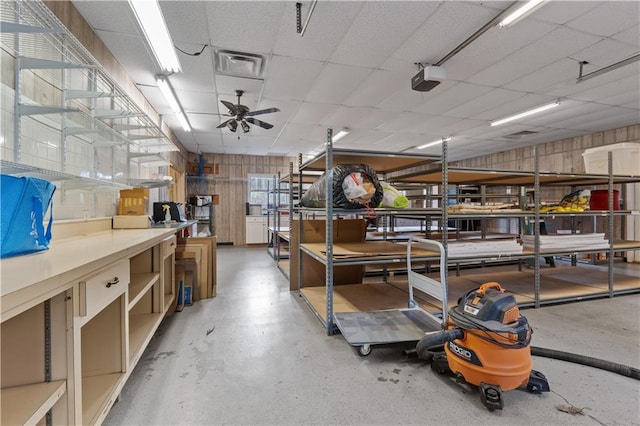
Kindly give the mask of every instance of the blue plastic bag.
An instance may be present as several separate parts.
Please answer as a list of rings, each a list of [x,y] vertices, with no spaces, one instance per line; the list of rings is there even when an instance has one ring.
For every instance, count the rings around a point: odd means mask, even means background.
[[[26,254],[48,249],[51,238],[51,226],[54,218],[52,212],[46,231],[44,227],[44,217],[52,202],[53,195],[56,189],[55,185],[45,180],[29,177],[18,177],[0,174],[0,210],[1,214],[0,229],[0,258]]]

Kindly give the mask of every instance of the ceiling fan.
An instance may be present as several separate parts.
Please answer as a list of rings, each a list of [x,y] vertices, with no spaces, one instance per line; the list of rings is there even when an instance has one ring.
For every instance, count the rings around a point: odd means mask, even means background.
[[[236,106],[230,102],[223,100],[220,101],[227,109],[231,118],[221,123],[217,128],[228,127],[232,132],[236,132],[239,123],[245,133],[247,133],[250,129],[249,123],[260,126],[265,129],[270,129],[274,126],[269,123],[253,118],[253,116],[275,112],[279,112],[279,108],[270,108],[254,111],[250,111],[248,107],[240,103],[240,99],[244,92],[243,90],[236,90],[236,95],[238,99]]]

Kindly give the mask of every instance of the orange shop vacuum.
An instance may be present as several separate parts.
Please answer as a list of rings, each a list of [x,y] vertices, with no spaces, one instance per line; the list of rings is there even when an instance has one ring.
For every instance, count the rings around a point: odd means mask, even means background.
[[[458,305],[450,310],[443,330],[428,333],[417,343],[416,350],[418,357],[431,361],[432,369],[441,374],[448,373],[456,377],[457,383],[467,383],[478,387],[482,403],[491,411],[503,408],[502,392],[524,387],[531,393],[538,393],[551,390],[544,375],[532,369],[530,344],[532,331],[525,317],[521,316],[514,295],[504,291],[498,283],[490,282],[481,285],[478,289],[469,291],[458,301]],[[444,346],[444,352],[433,350]]]

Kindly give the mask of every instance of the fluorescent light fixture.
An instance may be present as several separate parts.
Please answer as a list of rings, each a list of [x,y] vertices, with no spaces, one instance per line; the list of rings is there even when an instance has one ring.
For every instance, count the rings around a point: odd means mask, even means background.
[[[350,133],[350,130],[347,128],[343,128],[335,134],[332,138],[332,142],[334,142],[334,143],[341,139]]]
[[[517,9],[512,13],[511,13],[498,24],[499,27],[504,27],[509,25],[513,23],[524,15],[529,12],[533,9],[538,6],[546,0],[530,0]]]
[[[490,123],[491,127],[496,126],[509,122],[545,111],[556,107],[560,105],[560,101],[558,99],[557,101],[537,107],[527,111],[510,116],[494,121]]]
[[[179,112],[175,114],[177,118],[183,128],[184,131],[189,132],[191,131],[191,127],[186,117],[182,111]]]
[[[440,144],[444,142],[445,141],[447,142],[451,140],[451,137],[445,137],[433,142],[428,143],[420,146],[417,146],[416,149],[423,149]]]
[[[155,58],[163,73],[170,73],[181,72],[181,66],[164,18],[160,9],[158,0],[129,0],[129,3],[135,15],[139,25],[152,51]]]
[[[165,76],[156,76],[156,82],[164,97],[169,104],[171,109],[178,119],[180,123],[185,131],[189,132],[191,131],[191,127],[181,106],[167,77]]]

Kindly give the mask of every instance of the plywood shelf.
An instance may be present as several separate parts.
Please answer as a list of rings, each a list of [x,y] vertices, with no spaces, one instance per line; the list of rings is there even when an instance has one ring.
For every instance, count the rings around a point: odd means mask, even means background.
[[[129,320],[129,368],[133,368],[139,357],[146,347],[152,336],[162,320],[163,313],[147,313],[143,314],[131,314]]]
[[[174,301],[175,299],[175,294],[171,294],[173,293],[169,294],[165,294],[164,297],[164,308],[163,312],[167,312],[170,307]]]
[[[118,387],[124,377],[124,373],[117,372],[115,373],[83,377],[82,380],[82,400],[83,424],[100,424],[115,400]]]
[[[0,390],[0,396],[2,412],[0,419],[0,424],[8,425],[38,424],[45,415],[66,392],[66,380],[59,380],[51,382],[41,383],[5,388]]]
[[[158,280],[160,278],[160,274],[156,272],[145,273],[132,273],[130,278],[129,291],[129,311]]]

